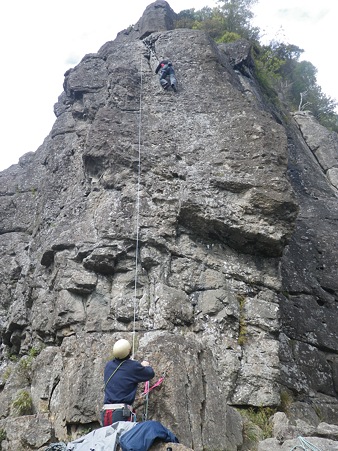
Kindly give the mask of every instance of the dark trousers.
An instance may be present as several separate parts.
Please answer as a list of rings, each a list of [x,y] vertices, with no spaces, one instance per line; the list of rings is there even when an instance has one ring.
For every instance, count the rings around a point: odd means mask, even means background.
[[[174,69],[170,66],[165,69],[162,69],[160,75],[160,83],[163,87],[164,86],[168,83],[167,79],[169,78],[170,82],[170,84],[176,86],[176,80],[175,73]]]

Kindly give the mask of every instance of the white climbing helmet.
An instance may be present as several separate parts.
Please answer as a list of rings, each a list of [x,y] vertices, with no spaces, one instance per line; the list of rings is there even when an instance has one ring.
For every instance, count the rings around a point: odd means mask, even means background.
[[[114,344],[113,349],[113,355],[114,357],[119,359],[123,359],[129,355],[131,350],[131,345],[128,340],[124,339],[120,339]]]

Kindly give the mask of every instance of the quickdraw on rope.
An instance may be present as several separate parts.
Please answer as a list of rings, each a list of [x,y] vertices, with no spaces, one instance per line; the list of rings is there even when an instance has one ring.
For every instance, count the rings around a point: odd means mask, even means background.
[[[141,396],[144,397],[149,394],[150,391],[157,387],[161,385],[164,379],[164,376],[160,377],[157,382],[150,387],[149,381],[148,380],[145,384],[145,387],[143,392]]]
[[[150,387],[149,381],[145,382],[144,390],[141,396],[142,397],[144,398],[144,404],[143,421],[146,421],[148,417],[149,394],[151,390],[152,390],[156,387],[160,386],[162,383],[164,379],[164,376],[160,377],[157,382],[151,386]]]
[[[322,451],[314,445],[309,442],[305,439],[303,437],[299,436],[298,439],[299,440],[301,444],[299,445],[294,446],[290,451],[293,451],[297,449],[298,448],[303,450],[306,451],[310,450],[311,451]]]
[[[149,381],[145,382],[144,390],[140,397],[140,398],[144,398],[144,407],[143,420],[146,421],[148,417],[148,415],[149,393],[155,388],[160,386],[163,382],[166,376],[166,374],[171,364],[171,362],[170,362],[162,374],[162,375],[151,387]]]
[[[141,55],[140,72],[140,86],[139,109],[138,134],[138,166],[137,187],[136,210],[136,238],[135,261],[135,269],[134,292],[134,297],[133,306],[134,310],[133,317],[133,323],[132,346],[132,358],[134,358],[135,350],[135,327],[136,321],[137,293],[138,271],[138,265],[139,243],[139,223],[140,201],[140,186],[141,164],[141,136],[142,114],[142,100],[143,80],[143,76],[142,57]]]

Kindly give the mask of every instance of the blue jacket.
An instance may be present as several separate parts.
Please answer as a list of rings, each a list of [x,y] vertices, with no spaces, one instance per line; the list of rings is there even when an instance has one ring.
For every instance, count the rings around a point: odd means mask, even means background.
[[[124,403],[130,405],[132,405],[135,399],[138,383],[147,381],[154,377],[154,371],[150,366],[146,367],[142,366],[141,363],[135,360],[126,359],[111,378],[105,388],[104,404],[109,404]],[[122,360],[118,359],[114,359],[107,363],[104,372],[104,380],[105,384],[116,369],[121,364]]]

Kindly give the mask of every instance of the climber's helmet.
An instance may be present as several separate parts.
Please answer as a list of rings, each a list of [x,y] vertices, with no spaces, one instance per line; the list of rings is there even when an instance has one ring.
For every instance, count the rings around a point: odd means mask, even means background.
[[[113,356],[118,359],[123,359],[129,356],[131,352],[131,345],[128,340],[124,339],[120,339],[114,344],[113,349]]]

